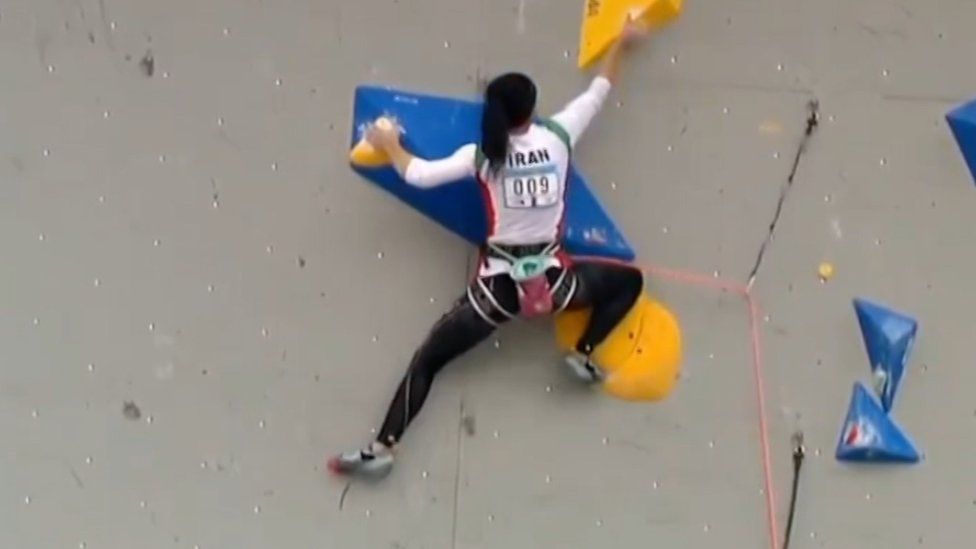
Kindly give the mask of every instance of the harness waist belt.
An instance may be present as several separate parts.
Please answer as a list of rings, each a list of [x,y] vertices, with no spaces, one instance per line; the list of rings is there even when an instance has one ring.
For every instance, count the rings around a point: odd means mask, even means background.
[[[557,242],[545,242],[541,243],[520,245],[512,245],[492,243],[488,243],[485,248],[487,255],[513,262],[519,258],[536,255],[551,255],[557,252],[561,248]]]

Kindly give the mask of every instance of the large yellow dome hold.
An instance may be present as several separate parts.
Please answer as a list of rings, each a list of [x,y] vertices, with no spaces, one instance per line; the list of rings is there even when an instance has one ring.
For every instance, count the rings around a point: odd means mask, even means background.
[[[643,293],[632,309],[602,344],[595,349],[591,359],[607,374],[602,388],[614,397],[630,401],[659,401],[667,397],[672,391],[679,375],[682,356],[682,344],[680,327],[675,316],[660,303]],[[561,350],[572,351],[584,330],[590,315],[589,309],[564,312],[556,316],[555,322],[557,343]]]

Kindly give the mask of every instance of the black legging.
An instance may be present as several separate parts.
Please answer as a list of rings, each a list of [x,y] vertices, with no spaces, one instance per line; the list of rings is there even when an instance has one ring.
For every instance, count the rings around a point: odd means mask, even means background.
[[[465,296],[456,301],[452,309],[433,326],[429,335],[415,353],[391,403],[382,427],[377,435],[377,441],[389,445],[397,443],[410,423],[424,404],[434,377],[450,361],[471,349],[494,332],[495,328],[477,313]],[[578,280],[577,291],[568,308],[573,309],[591,307],[591,313],[588,325],[576,346],[576,350],[587,355],[612,331],[631,308],[643,289],[643,277],[641,271],[631,266],[598,262],[577,262],[571,267]],[[493,293],[503,307],[511,311],[518,311],[518,297],[514,281],[506,274],[495,277]]]

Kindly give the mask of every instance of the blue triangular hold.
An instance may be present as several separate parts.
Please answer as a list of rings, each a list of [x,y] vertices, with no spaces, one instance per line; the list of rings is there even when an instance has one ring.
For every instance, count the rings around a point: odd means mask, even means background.
[[[356,88],[351,145],[358,143],[366,126],[380,116],[394,117],[405,129],[404,146],[413,153],[426,158],[439,158],[449,155],[465,143],[478,142],[482,104],[478,102],[399,91],[391,88],[363,86]],[[352,165],[355,171],[438,223],[476,246],[483,244],[487,234],[487,214],[481,189],[473,178],[431,189],[417,189],[405,183],[392,167],[369,168]],[[565,226],[565,248],[569,254],[599,256],[631,261],[636,254],[575,167],[570,175]]]
[[[946,114],[946,120],[956,140],[972,176],[976,182],[976,99],[957,107]]]
[[[913,442],[895,422],[885,412],[863,383],[856,382],[836,451],[836,459],[844,461],[879,462],[893,462],[914,463],[919,461],[919,454]]]
[[[878,392],[885,411],[890,411],[905,373],[906,365],[912,351],[917,332],[917,321],[912,318],[883,306],[860,298],[853,300],[874,377],[879,383]]]

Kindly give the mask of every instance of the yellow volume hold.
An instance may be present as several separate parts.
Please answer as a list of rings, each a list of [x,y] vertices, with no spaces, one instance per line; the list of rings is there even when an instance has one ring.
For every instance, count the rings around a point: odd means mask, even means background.
[[[584,0],[584,8],[579,47],[578,66],[584,69],[604,54],[611,44],[619,37],[628,16],[641,20],[650,31],[664,26],[679,16],[683,7],[683,0]]]

